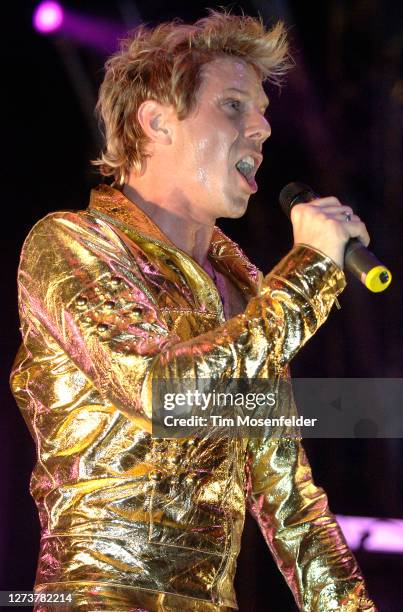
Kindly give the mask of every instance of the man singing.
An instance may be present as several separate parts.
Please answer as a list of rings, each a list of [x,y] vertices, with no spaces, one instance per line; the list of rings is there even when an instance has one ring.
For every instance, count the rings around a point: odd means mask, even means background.
[[[68,609],[88,610],[199,611],[237,609],[233,583],[246,508],[252,513],[301,611],[373,611],[361,573],[331,512],[324,491],[315,486],[300,439],[267,437],[249,440],[211,437],[154,439],[151,434],[153,380],[206,378],[217,382],[240,378],[251,380],[287,378],[289,361],[324,321],[345,283],[342,270],[344,247],[350,236],[370,242],[362,221],[332,196],[293,208],[294,247],[272,271],[264,277],[215,225],[217,218],[238,218],[245,213],[251,194],[257,191],[255,175],[262,161],[262,144],[271,135],[266,113],[268,101],[261,82],[277,81],[287,69],[287,43],[281,22],[267,32],[259,20],[214,12],[190,26],[173,21],[151,29],[140,26],[108,61],[97,107],[105,127],[106,147],[98,163],[103,175],[114,177],[113,188],[104,184],[92,192],[86,211],[52,213],[36,224],[23,246],[18,279],[23,341],[12,372],[12,389],[37,445],[38,458],[30,486],[39,511],[42,533],[35,589],[38,593],[70,592],[75,599]]]

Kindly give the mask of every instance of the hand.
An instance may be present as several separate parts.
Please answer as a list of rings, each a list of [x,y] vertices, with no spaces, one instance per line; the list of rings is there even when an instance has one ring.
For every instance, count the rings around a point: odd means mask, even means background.
[[[367,247],[370,239],[365,225],[350,207],[342,205],[336,197],[324,197],[309,202],[296,205],[292,208],[291,215],[294,237],[294,244],[302,243],[320,250],[343,269],[345,246],[350,238],[357,238]]]

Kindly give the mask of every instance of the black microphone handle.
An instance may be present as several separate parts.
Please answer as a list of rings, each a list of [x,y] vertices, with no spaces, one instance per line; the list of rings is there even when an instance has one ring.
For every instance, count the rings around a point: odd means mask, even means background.
[[[371,292],[379,292],[383,291],[390,285],[392,277],[391,272],[378,260],[376,256],[363,245],[359,239],[355,238],[350,238],[346,245],[344,257],[344,262],[346,269],[359,279]],[[292,208],[296,205],[308,202],[321,197],[317,194],[308,186],[302,183],[293,182],[285,186],[280,194],[280,205],[284,213],[290,218]]]

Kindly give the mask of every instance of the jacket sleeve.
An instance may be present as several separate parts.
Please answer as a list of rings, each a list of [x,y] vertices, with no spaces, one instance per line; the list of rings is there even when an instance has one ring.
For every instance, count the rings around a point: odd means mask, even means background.
[[[248,480],[248,507],[258,524],[279,568],[291,589],[300,610],[312,612],[355,612],[360,611],[375,612],[376,608],[366,593],[364,581],[359,567],[345,540],[337,521],[329,509],[326,493],[314,484],[309,464],[300,440],[271,438],[264,440],[253,439],[249,443]]]
[[[151,386],[153,378],[209,378],[213,381],[219,379],[265,377],[285,368],[292,357],[326,318],[336,295],[341,291],[345,284],[343,272],[322,254],[302,245],[297,246],[263,279],[260,295],[250,300],[244,313],[234,317],[213,330],[182,342],[163,317],[157,303],[157,293],[165,290],[165,279],[156,266],[150,273],[150,265],[141,249],[134,244],[129,246],[108,222],[86,213],[63,212],[50,214],[36,225],[24,244],[18,276],[20,312],[24,334],[46,335],[69,356],[106,399],[147,430],[151,430],[152,402]]]

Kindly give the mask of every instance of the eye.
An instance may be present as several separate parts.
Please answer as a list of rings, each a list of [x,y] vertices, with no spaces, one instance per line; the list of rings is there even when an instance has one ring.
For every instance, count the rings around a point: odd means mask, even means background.
[[[241,101],[236,99],[230,99],[225,102],[226,107],[227,106],[231,108],[229,109],[236,111],[240,111],[241,109]]]

